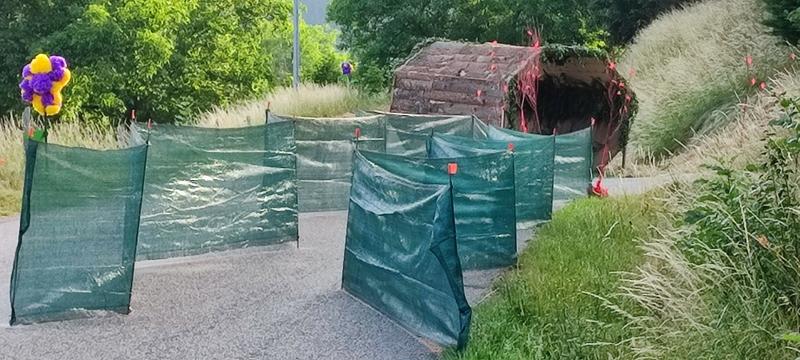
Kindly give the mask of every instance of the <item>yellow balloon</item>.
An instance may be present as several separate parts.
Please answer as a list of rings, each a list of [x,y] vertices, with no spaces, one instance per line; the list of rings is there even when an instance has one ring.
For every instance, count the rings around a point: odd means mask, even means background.
[[[30,71],[34,74],[43,74],[52,71],[52,65],[48,56],[43,54],[38,54],[31,63]]]
[[[64,69],[64,73],[62,79],[58,81],[62,83],[65,87],[71,80],[71,72],[69,69],[65,68]]]
[[[60,92],[63,88],[67,86],[71,79],[71,73],[68,69],[64,69],[64,74],[61,80],[54,82],[53,83],[52,87],[52,91],[53,93],[57,92]]]
[[[53,91],[52,93],[54,101],[53,99],[54,106],[55,105],[61,106],[63,101],[63,97],[61,93],[59,92]]]
[[[60,111],[61,106],[59,105],[50,105],[45,108],[45,110],[48,116],[55,115]]]
[[[45,108],[42,102],[41,97],[40,95],[34,95],[32,101],[32,105],[35,111],[41,115],[45,115]]]

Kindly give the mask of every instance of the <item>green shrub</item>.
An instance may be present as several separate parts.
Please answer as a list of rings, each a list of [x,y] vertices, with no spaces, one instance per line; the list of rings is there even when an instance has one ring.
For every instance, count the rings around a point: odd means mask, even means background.
[[[771,16],[764,22],[772,28],[775,34],[782,37],[793,44],[797,44],[800,39],[800,1],[796,0],[763,0]]]
[[[716,174],[685,189],[675,189],[670,207],[677,212],[673,228],[661,228],[659,232],[662,236],[644,241],[642,246],[648,260],[635,273],[626,275],[619,289],[624,304],[637,304],[626,312],[627,326],[632,332],[631,338],[622,344],[635,358],[770,359],[791,359],[797,356],[790,333],[800,326],[800,240],[796,235],[800,229],[800,194],[796,185],[800,179],[796,159],[800,152],[800,106],[796,100],[782,100],[787,115],[776,123],[789,131],[789,136],[771,134],[761,161],[742,170],[719,165],[709,166]]]

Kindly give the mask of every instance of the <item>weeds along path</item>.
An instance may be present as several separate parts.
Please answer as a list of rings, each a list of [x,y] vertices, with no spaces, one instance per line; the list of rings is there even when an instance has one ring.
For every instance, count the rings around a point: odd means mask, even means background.
[[[619,348],[612,345],[631,337],[623,319],[607,307],[605,299],[615,292],[620,279],[618,272],[633,270],[644,258],[635,239],[645,236],[658,211],[658,205],[646,196],[621,196],[607,199],[591,199],[577,200],[556,213],[552,222],[540,228],[533,243],[522,254],[517,268],[495,283],[495,294],[475,309],[470,343],[465,354],[447,353],[446,359],[593,359],[616,358],[621,355]]]

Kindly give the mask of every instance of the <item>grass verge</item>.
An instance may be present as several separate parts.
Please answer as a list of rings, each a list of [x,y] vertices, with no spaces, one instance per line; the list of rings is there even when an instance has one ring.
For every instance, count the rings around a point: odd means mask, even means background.
[[[612,176],[646,177],[663,175],[698,174],[706,175],[710,172],[703,165],[720,161],[725,161],[735,168],[744,168],[744,166],[757,160],[762,153],[766,142],[765,136],[770,122],[781,117],[781,110],[779,103],[781,96],[800,97],[800,75],[794,67],[788,71],[777,74],[768,81],[770,88],[747,97],[737,107],[737,111],[729,115],[728,124],[713,133],[695,136],[677,152],[668,158],[661,160],[639,158],[637,162],[629,162],[625,168],[621,168],[621,157],[614,158],[608,169],[608,174]]]
[[[464,353],[446,353],[446,359],[605,359],[617,356],[617,348],[611,345],[630,337],[624,320],[607,308],[605,299],[615,292],[620,281],[619,271],[632,271],[644,259],[635,239],[646,236],[659,210],[658,202],[646,196],[603,199],[587,199],[578,201],[556,213],[552,222],[541,228],[530,246],[520,258],[518,267],[498,282],[493,295],[475,309],[470,343]]]

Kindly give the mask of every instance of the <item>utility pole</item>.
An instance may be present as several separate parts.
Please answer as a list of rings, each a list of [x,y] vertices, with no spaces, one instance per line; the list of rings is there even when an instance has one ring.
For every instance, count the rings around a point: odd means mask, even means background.
[[[294,0],[293,15],[294,38],[293,43],[293,87],[298,90],[300,83],[300,5],[299,0]]]

